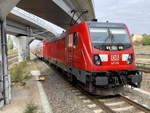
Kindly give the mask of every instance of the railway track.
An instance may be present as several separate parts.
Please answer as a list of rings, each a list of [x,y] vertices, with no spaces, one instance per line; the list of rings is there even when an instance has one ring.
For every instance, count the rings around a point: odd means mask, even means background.
[[[138,53],[140,54],[135,54],[138,56],[150,56],[150,54]]]
[[[146,73],[150,73],[150,63],[136,63],[137,67],[137,69],[141,71],[142,72]]]
[[[132,105],[138,109],[146,113],[150,113],[150,108],[147,107],[138,103],[138,102],[132,100],[127,97],[120,95],[120,98],[131,105]]]
[[[93,111],[95,112],[93,113],[150,113],[150,108],[149,108],[146,106],[142,105],[135,101],[130,99],[129,98],[122,95],[120,95],[113,97],[108,97],[104,98],[96,96],[91,95],[88,93],[84,91],[80,88],[76,88],[78,89],[73,89],[72,92],[80,98],[83,102],[87,106]]]
[[[145,68],[150,69],[150,63],[136,63],[137,67],[141,67]]]
[[[150,73],[150,69],[144,68],[139,68],[138,70],[145,73]]]
[[[150,63],[136,63],[138,69],[142,72],[146,73],[150,73]],[[150,54],[138,53],[140,54],[136,54],[136,56],[149,57],[150,55]]]
[[[129,98],[125,96],[121,95],[116,96],[112,97],[106,97],[106,98],[93,95],[91,95],[83,90],[80,86],[73,86],[68,84],[67,89],[72,91],[73,94],[79,98],[85,107],[88,107],[90,109],[91,113],[150,113],[150,107],[145,105],[139,104],[136,100],[132,100]],[[60,76],[66,80],[65,76]],[[58,73],[60,74],[59,71]]]

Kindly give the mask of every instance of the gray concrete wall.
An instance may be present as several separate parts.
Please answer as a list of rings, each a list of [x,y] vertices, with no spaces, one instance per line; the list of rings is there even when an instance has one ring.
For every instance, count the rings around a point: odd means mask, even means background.
[[[18,61],[21,62],[27,59],[27,58],[30,54],[29,41],[29,40],[27,36],[21,36],[19,37],[15,37],[14,40],[17,46],[18,54]]]

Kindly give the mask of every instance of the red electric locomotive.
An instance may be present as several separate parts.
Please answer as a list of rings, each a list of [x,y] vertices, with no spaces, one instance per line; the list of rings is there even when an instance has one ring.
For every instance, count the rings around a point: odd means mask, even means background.
[[[78,81],[87,91],[94,94],[103,95],[115,95],[120,93],[123,89],[124,85],[130,85],[135,87],[139,87],[142,79],[142,77],[136,69],[135,62],[135,55],[134,51],[133,46],[129,32],[125,24],[119,23],[111,23],[105,22],[107,23],[93,22],[82,22],[71,27],[68,31],[64,33],[59,37],[54,40],[49,42],[47,41],[43,41],[43,56],[45,60],[56,65],[66,72],[69,79],[72,82]]]

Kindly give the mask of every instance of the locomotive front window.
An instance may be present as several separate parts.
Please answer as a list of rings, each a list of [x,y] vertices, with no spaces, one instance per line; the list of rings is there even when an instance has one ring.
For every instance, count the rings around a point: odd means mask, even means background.
[[[125,29],[121,28],[90,28],[90,31],[92,43],[94,48],[102,50],[111,51],[117,50],[121,51],[119,50],[124,50],[130,48],[131,46],[131,44],[130,39],[128,33]]]
[[[125,29],[109,28],[91,28],[90,30],[92,39],[92,43],[99,43],[104,44],[102,43],[114,44],[112,43],[116,44],[119,43],[130,44],[130,40],[127,32]]]
[[[91,28],[90,30],[92,38],[92,43],[104,43],[105,40],[108,36],[107,29],[103,28]]]

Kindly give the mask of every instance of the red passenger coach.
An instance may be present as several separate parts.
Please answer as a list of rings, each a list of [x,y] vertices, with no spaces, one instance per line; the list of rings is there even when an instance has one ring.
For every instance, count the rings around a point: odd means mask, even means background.
[[[50,42],[43,40],[43,58],[49,62],[55,64],[63,70],[67,72],[68,79],[72,82],[77,81],[88,91],[94,94],[105,95],[112,95],[119,94],[122,90],[125,85],[131,85],[136,87],[140,86],[142,78],[135,66],[135,56],[133,46],[130,35],[127,28],[125,24],[119,23],[110,23],[88,22],[82,22],[73,26],[59,37],[54,40]]]

